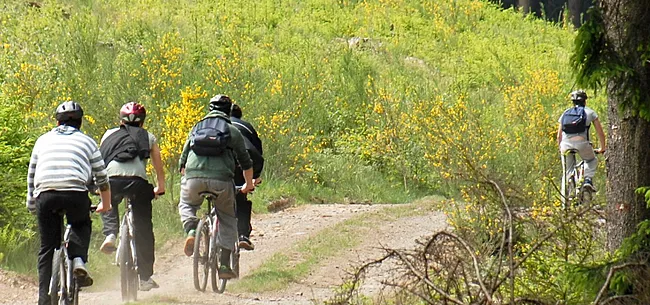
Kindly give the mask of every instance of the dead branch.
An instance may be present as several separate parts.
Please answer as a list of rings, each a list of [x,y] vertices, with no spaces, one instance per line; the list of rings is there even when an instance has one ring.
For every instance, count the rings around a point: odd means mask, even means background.
[[[620,265],[614,266],[610,268],[605,282],[601,288],[596,298],[592,304],[596,305],[600,304],[600,300],[608,288],[612,278],[615,273],[621,270],[629,267],[642,266],[647,265],[643,262],[633,262],[629,263],[625,263]],[[611,297],[607,299],[601,304],[605,304],[611,301],[613,297]]]
[[[454,304],[463,305],[463,302],[451,296],[447,293],[438,287],[431,281],[421,274],[412,264],[408,259],[403,256],[403,254],[395,250],[390,250],[391,254],[398,256],[400,259],[409,269],[415,276],[421,280],[429,287],[434,290],[444,298],[454,303]]]

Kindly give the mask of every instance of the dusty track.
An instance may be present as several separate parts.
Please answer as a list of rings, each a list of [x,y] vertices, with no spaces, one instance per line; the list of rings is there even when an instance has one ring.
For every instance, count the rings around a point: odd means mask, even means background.
[[[221,304],[310,304],[331,297],[333,288],[342,282],[341,278],[349,267],[381,255],[380,246],[403,248],[412,246],[417,238],[444,228],[446,224],[442,214],[435,212],[424,212],[419,216],[412,216],[392,219],[376,227],[364,230],[363,243],[357,248],[351,249],[327,262],[323,262],[306,277],[298,283],[293,283],[286,290],[269,293],[255,294],[232,294],[227,291],[223,296],[209,292],[203,293],[197,292],[193,287],[191,265],[191,260],[182,254],[181,241],[172,242],[157,253],[156,272],[154,277],[161,287],[148,292],[139,292],[139,299],[144,302],[151,301],[170,304],[213,304],[217,302]],[[386,205],[307,205],[289,209],[275,214],[256,215],[253,225],[255,229],[253,239],[256,245],[256,251],[242,253],[242,277],[249,273],[274,254],[290,247],[294,244],[340,222],[358,215],[377,213]],[[0,304],[36,304],[36,290],[35,283],[14,282],[6,279],[0,282]],[[114,280],[113,284],[104,285],[107,291],[93,292],[82,292],[80,304],[107,305],[121,304],[118,280]],[[370,280],[364,290],[370,293],[377,291],[377,281]]]

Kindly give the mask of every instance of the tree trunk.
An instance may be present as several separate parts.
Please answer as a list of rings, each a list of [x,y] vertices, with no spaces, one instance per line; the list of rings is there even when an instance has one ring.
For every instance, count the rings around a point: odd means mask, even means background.
[[[540,0],[519,0],[519,6],[524,10],[522,11],[526,14],[532,13],[539,17],[541,16],[540,9]]]
[[[650,1],[628,0],[601,0],[607,42],[624,66],[632,68],[637,84],[633,86],[628,86],[632,77],[625,72],[609,79],[607,84],[609,124],[608,132],[608,152],[606,157],[607,177],[606,195],[608,204],[608,237],[607,246],[610,251],[616,250],[625,238],[636,232],[637,224],[650,216],[650,212],[646,207],[643,197],[635,194],[635,190],[641,186],[650,186],[650,123],[644,119],[637,116],[631,111],[621,109],[622,101],[630,102],[638,89],[641,104],[650,103],[649,92],[650,65],[646,65],[642,55],[646,46],[650,46],[650,32],[647,27],[650,22]]]
[[[582,8],[582,4],[583,0],[568,0],[568,8],[571,20],[573,24],[576,28],[580,27],[581,23],[581,16],[583,12]]]

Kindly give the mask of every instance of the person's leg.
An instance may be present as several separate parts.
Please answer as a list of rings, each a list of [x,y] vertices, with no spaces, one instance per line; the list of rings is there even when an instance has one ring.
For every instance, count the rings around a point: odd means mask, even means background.
[[[247,194],[239,192],[235,195],[236,203],[236,209],[237,225],[239,236],[239,244],[241,248],[248,250],[253,250],[254,246],[250,240],[251,226],[251,222],[252,202],[247,198]]]
[[[67,222],[71,227],[68,246],[68,252],[69,256],[73,261],[73,271],[79,280],[81,287],[93,285],[92,279],[89,275],[84,264],[88,261],[88,251],[91,237],[92,225],[89,213],[91,203],[87,192],[64,192],[66,195],[66,201],[65,205]]]
[[[584,175],[585,179],[591,179],[594,177],[597,170],[598,159],[596,157],[592,146],[589,142],[585,141],[580,143],[576,145],[578,147],[580,156],[585,163],[585,170]]]
[[[119,205],[124,197],[124,184],[121,180],[111,177],[110,181],[111,193],[111,204],[112,208],[110,211],[100,214],[103,222],[103,234],[105,239],[100,248],[103,253],[110,254],[116,251],[116,240],[119,230]]]
[[[575,156],[574,154],[566,153],[568,149],[569,150],[573,149],[577,149],[574,145],[574,143],[566,140],[563,140],[560,145],[560,149],[565,161],[565,174],[566,176],[570,175],[573,170],[574,167],[576,162]]]
[[[187,235],[186,241],[184,247],[184,253],[188,256],[193,255],[194,237],[194,230],[195,230],[199,220],[196,216],[196,212],[200,207],[204,199],[198,194],[201,192],[207,190],[207,185],[204,179],[187,179],[183,178],[181,181],[181,190],[179,206],[178,207],[181,220],[184,230]]]
[[[138,260],[138,272],[141,280],[146,281],[150,278],[153,273],[153,268],[155,260],[155,238],[153,230],[152,217],[152,201],[155,196],[153,192],[153,186],[143,179],[134,181],[133,189],[129,190],[133,192],[132,206],[134,219],[134,229],[136,248]]]
[[[237,219],[235,215],[234,185],[231,180],[227,182],[223,181],[213,180],[210,183],[211,189],[222,192],[216,199],[214,204],[217,210],[217,215],[219,223],[218,228],[217,244],[221,247],[221,266],[219,266],[219,278],[231,278],[235,277],[230,265],[230,257],[235,247],[235,243],[238,241],[237,226]]]
[[[40,235],[40,248],[38,256],[39,299],[38,302],[39,305],[49,305],[50,301],[49,292],[50,280],[52,272],[52,260],[54,251],[61,243],[62,217],[56,211],[56,207],[57,203],[53,197],[53,192],[43,192],[36,199],[38,227]]]

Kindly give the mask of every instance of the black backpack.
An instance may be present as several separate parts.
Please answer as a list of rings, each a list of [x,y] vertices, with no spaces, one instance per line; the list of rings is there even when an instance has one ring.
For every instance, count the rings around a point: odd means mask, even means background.
[[[563,115],[561,121],[562,127],[562,131],[568,134],[576,134],[585,132],[587,129],[586,123],[587,119],[587,115],[583,106],[576,106],[566,110]]]
[[[226,119],[219,117],[208,117],[198,122],[194,127],[191,134],[190,143],[190,147],[195,154],[201,156],[219,156],[227,149],[231,137],[229,128],[230,124]]]

